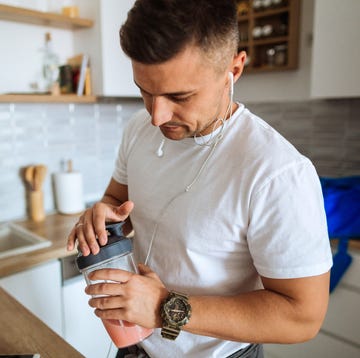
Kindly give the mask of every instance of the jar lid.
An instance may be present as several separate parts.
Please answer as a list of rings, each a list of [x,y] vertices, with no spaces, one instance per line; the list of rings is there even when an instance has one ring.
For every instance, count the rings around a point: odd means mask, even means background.
[[[99,253],[95,255],[91,253],[87,256],[79,255],[76,260],[77,266],[79,270],[83,270],[91,266],[112,258],[119,255],[123,255],[132,252],[132,243],[131,239],[124,237],[109,237],[107,244],[101,247]]]

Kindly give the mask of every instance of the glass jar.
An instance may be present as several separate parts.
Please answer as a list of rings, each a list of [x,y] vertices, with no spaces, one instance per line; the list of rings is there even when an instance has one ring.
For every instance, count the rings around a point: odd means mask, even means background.
[[[286,44],[282,44],[274,47],[275,53],[274,57],[274,61],[276,66],[285,66],[287,63],[287,46]]]
[[[269,66],[274,66],[275,60],[275,49],[271,47],[266,50],[266,64]]]

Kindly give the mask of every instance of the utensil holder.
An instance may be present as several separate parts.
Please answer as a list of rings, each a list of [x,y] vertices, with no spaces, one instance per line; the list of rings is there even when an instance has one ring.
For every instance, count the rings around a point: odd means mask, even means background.
[[[40,190],[33,190],[28,192],[28,207],[30,219],[36,222],[44,221],[45,217],[44,204],[44,199],[43,192]]]

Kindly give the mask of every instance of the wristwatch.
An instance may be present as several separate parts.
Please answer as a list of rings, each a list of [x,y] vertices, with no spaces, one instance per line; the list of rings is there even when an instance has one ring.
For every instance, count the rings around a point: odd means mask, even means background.
[[[174,291],[171,291],[166,299],[162,303],[160,308],[161,316],[163,322],[163,326],[161,330],[162,337],[171,340],[175,340],[178,336],[182,327],[183,326],[188,323],[191,316],[191,307],[188,301],[188,295]]]

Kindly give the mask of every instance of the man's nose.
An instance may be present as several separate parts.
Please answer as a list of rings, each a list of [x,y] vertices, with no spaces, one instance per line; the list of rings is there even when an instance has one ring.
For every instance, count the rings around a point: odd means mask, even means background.
[[[168,101],[165,97],[161,96],[155,97],[154,95],[152,102],[152,124],[155,126],[159,126],[165,123],[170,121],[172,117],[172,107],[170,101]]]

